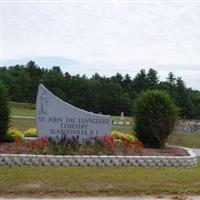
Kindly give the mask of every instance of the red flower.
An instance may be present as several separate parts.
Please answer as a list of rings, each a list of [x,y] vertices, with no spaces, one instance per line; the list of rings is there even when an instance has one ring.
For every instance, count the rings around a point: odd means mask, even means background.
[[[16,139],[15,142],[16,148],[16,152],[19,153],[20,153],[21,149],[21,141],[18,139]]]
[[[30,140],[28,143],[28,147],[29,149],[33,149],[36,144],[36,141],[34,140]]]
[[[107,145],[108,150],[109,149],[112,149],[114,146],[114,144],[109,142]]]
[[[124,148],[129,148],[130,147],[130,143],[128,141],[124,140],[123,139],[122,144]]]
[[[106,139],[107,135],[105,134],[106,135],[102,136],[101,140],[106,141]]]
[[[133,144],[143,149],[144,147],[144,145],[141,141],[137,140],[133,142]]]
[[[43,136],[39,138],[39,142],[41,146],[45,146],[47,143],[47,138],[44,136]]]
[[[108,149],[113,149],[114,148],[114,144],[113,141],[114,143],[114,138],[112,136],[108,135],[104,135],[103,138],[102,138],[104,142],[105,142]]]
[[[105,141],[111,143],[113,143],[114,139],[112,136],[105,135],[104,138]]]
[[[15,142],[16,147],[19,148],[21,144],[21,141],[18,139],[16,139]]]

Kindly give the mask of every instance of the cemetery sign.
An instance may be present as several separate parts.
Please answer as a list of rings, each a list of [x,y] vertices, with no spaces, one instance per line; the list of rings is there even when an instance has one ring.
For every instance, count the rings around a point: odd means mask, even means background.
[[[74,137],[78,137],[80,141],[84,142],[85,141],[96,137],[100,137],[111,132],[112,120],[110,116],[99,114],[92,113],[75,107],[63,101],[53,94],[46,88],[40,83],[38,90],[37,98],[36,103],[36,123],[39,135],[39,136],[56,137],[60,137],[64,135],[70,138]]]

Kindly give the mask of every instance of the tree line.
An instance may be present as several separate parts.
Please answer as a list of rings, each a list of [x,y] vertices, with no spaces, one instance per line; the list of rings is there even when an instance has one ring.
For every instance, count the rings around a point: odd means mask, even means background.
[[[8,88],[11,101],[35,103],[39,83],[43,83],[48,89],[63,100],[75,106],[93,112],[114,115],[118,115],[123,112],[127,115],[134,115],[134,103],[137,96],[143,91],[151,89],[161,89],[165,91],[169,94],[180,109],[180,116],[186,118],[200,118],[200,91],[195,90],[186,87],[184,80],[180,77],[176,77],[172,72],[169,73],[165,81],[160,81],[157,71],[151,68],[147,71],[141,69],[133,78],[127,73],[124,77],[119,73],[110,77],[101,76],[96,72],[90,79],[85,75],[71,75],[67,72],[63,73],[59,66],[54,66],[50,69],[42,68],[33,61],[29,61],[26,65],[18,65],[6,67],[0,67],[0,81],[4,83]]]

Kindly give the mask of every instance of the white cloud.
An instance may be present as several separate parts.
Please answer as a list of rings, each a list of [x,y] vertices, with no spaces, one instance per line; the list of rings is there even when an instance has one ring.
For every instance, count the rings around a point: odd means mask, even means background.
[[[122,73],[135,73],[142,67],[157,66],[161,74],[171,71],[178,72],[180,76],[185,76],[189,84],[196,86],[198,82],[198,78],[200,69],[200,56],[198,55],[200,51],[200,12],[199,14],[200,3],[121,3],[114,2],[104,3],[71,3],[13,3],[9,2],[3,4],[3,9],[4,59],[16,59],[39,56],[58,56],[76,60],[85,63],[80,70],[77,65],[72,71],[85,71],[86,74],[92,72],[87,66],[92,65],[97,72],[103,72],[109,75],[117,72],[117,70]],[[186,73],[182,68],[186,66],[188,68]],[[190,67],[195,66],[195,69]]]

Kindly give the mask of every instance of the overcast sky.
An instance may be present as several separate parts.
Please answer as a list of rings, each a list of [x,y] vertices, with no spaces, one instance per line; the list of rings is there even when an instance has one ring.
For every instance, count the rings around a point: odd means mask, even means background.
[[[3,64],[10,64],[11,61],[16,62],[24,62],[28,59],[34,59],[44,66],[61,65],[62,70],[67,71],[72,74],[85,74],[90,76],[96,72],[102,75],[110,76],[118,72],[124,74],[129,73],[132,77],[142,68],[147,69],[151,67],[158,70],[161,79],[163,80],[171,70],[177,76],[181,76],[186,82],[187,86],[200,90],[200,3],[194,1],[189,3],[178,1],[176,3],[168,2],[129,2],[115,1],[106,3],[101,1],[90,2],[78,1],[50,3],[50,2],[31,3],[24,0],[17,2],[7,0],[2,2],[2,31],[3,35],[2,50],[2,54]]]

